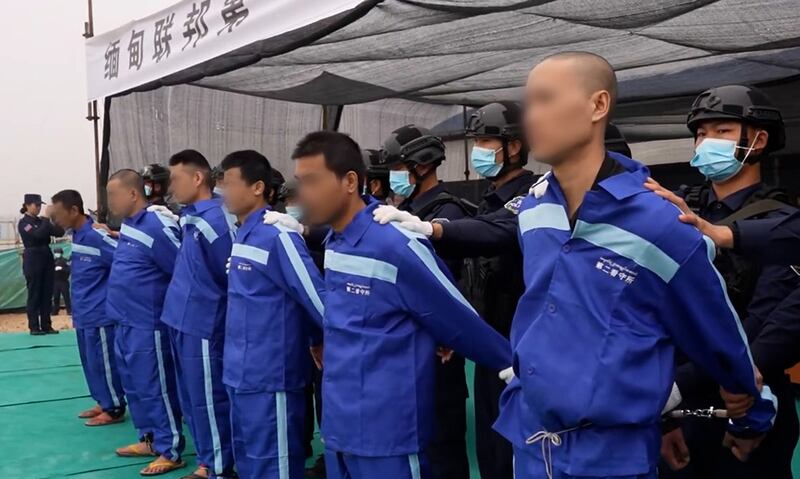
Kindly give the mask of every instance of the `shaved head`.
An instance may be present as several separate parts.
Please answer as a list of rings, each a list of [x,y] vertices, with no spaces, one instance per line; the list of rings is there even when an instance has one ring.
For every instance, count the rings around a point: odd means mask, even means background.
[[[616,104],[618,87],[616,75],[612,66],[606,59],[598,55],[587,52],[563,52],[546,57],[542,63],[549,61],[556,61],[565,62],[567,66],[573,70],[575,75],[585,87],[587,93],[590,94],[603,90],[608,92],[611,100],[611,105],[609,109],[609,121],[610,119],[610,114]]]
[[[109,178],[109,182],[113,180],[119,181],[121,185],[127,188],[136,190],[144,197],[144,181],[141,175],[137,172],[131,169],[123,169],[116,172]]]
[[[604,147],[603,139],[617,95],[617,81],[612,67],[604,58],[588,52],[565,52],[548,57],[533,68],[528,77],[525,92],[525,131],[534,158],[539,161],[554,165],[589,148],[602,151]]]

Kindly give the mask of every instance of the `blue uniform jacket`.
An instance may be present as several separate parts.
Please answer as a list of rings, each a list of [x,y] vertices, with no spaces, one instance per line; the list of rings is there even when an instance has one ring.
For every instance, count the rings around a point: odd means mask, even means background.
[[[154,329],[163,327],[160,319],[165,296],[174,268],[180,242],[180,228],[175,222],[158,214],[143,209],[131,217],[125,219],[122,224],[108,284],[107,309],[109,317],[123,325],[144,329]]]
[[[71,261],[72,265],[71,286],[73,322],[76,328],[90,328],[104,326],[113,324],[106,311],[107,285],[117,241],[109,236],[105,230],[92,228],[93,220],[87,216],[86,221],[80,229],[73,231]]]
[[[321,342],[324,289],[322,277],[312,260],[302,236],[279,226],[263,225],[262,219],[265,209],[250,214],[240,227],[232,249],[228,288],[227,317],[225,335],[223,378],[224,383],[240,391],[282,391],[302,389],[308,379],[310,335],[315,337],[315,343]]]
[[[372,199],[368,204],[341,233],[333,233],[328,237],[325,258],[325,331],[322,434],[328,449],[364,456],[390,456],[420,452],[431,439],[433,429],[434,377],[437,344],[442,344],[486,367],[501,370],[510,365],[510,348],[507,341],[482,320],[454,286],[447,267],[435,255],[429,241],[392,224],[382,225],[373,221],[373,210],[380,204]]]
[[[208,339],[224,335],[228,279],[225,266],[231,254],[232,243],[236,232],[235,218],[224,209],[221,198],[206,199],[184,208],[181,213],[182,242],[176,263],[173,278],[170,284],[162,318],[164,323],[182,332]]]
[[[531,189],[535,192],[523,200],[518,218],[526,288],[514,318],[511,335],[516,376],[502,396],[500,417],[494,427],[516,445],[541,457],[541,444],[526,444],[526,439],[541,431],[561,433],[561,447],[552,446],[553,468],[572,475],[602,477],[646,474],[655,469],[661,440],[659,418],[673,384],[676,345],[730,392],[750,394],[759,398],[747,416],[730,424],[733,431],[770,429],[777,405],[766,386],[761,397],[756,388],[752,359],[739,321],[729,302],[724,284],[712,263],[715,253],[714,245],[695,229],[678,221],[675,207],[642,187],[650,172],[641,164],[617,154],[609,153],[626,171],[603,180],[586,195],[571,230],[564,195],[554,175],[545,176]]]

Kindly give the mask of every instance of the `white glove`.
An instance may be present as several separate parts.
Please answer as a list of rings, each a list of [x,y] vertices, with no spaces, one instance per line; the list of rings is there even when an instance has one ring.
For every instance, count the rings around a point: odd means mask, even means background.
[[[152,212],[156,213],[173,221],[177,223],[181,219],[165,206],[159,205],[152,205],[147,208],[147,212]]]
[[[225,267],[226,274],[228,274],[230,273],[231,261],[231,257],[228,257]]]
[[[277,224],[296,232],[302,235],[304,231],[303,225],[290,215],[273,211],[267,211],[263,217],[263,224],[273,225]]]
[[[396,222],[401,227],[409,231],[429,237],[433,235],[433,227],[430,222],[426,222],[408,212],[399,210],[393,206],[383,205],[377,207],[373,214],[374,220],[382,224],[386,224],[392,222]]]
[[[61,271],[63,268],[60,266],[56,266],[55,269],[55,271]]]
[[[507,384],[508,384],[512,381],[515,376],[513,369],[513,367],[509,367],[499,372],[498,377],[503,380]]]

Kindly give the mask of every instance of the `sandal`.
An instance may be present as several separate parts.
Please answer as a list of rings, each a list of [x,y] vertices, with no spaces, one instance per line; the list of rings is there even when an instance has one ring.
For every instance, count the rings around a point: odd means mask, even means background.
[[[83,411],[77,416],[82,419],[90,419],[95,417],[103,413],[102,409],[99,405],[95,405],[93,408]]]
[[[186,476],[184,476],[180,479],[209,479],[209,472],[207,466],[199,465],[197,469],[192,473]]]
[[[152,457],[157,456],[149,442],[143,441],[116,449],[116,454],[121,457]]]
[[[120,423],[124,421],[124,416],[120,416],[114,417],[106,412],[102,412],[101,414],[90,419],[84,425],[91,427],[103,426]]]
[[[140,471],[140,475],[145,476],[153,476],[165,474],[184,467],[186,466],[186,462],[180,459],[176,461],[171,460],[162,455],[152,462],[146,467]]]

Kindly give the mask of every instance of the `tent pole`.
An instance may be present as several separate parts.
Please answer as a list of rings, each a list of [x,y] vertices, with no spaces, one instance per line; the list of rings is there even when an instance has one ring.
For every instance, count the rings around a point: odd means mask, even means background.
[[[87,114],[86,119],[93,122],[94,140],[96,197],[97,201],[96,206],[98,212],[101,208],[100,173],[99,129],[99,117],[97,113],[97,100],[94,100],[87,105]],[[94,26],[93,23],[93,9],[92,0],[87,0],[88,4],[88,21],[84,23],[84,32],[83,37],[87,39],[93,37]]]
[[[338,131],[343,110],[343,105],[322,105],[322,129],[329,131]]]
[[[469,165],[469,151],[467,137],[467,107],[464,105],[462,105],[462,115],[464,132],[463,139],[464,155],[465,159],[464,172],[465,181],[469,181],[470,172]]]

